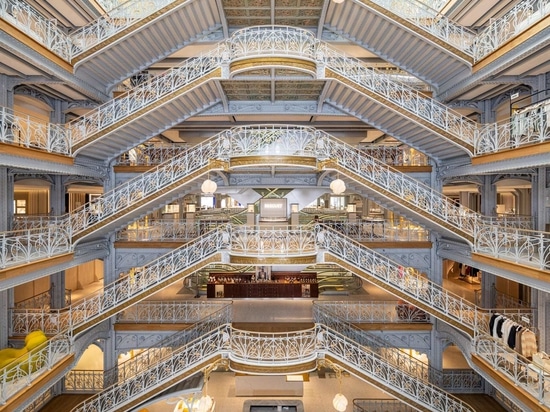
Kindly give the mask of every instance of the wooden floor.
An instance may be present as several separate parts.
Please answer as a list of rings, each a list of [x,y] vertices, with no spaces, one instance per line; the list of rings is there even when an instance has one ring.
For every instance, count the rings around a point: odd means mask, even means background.
[[[80,403],[87,399],[91,395],[77,394],[63,394],[55,397],[42,408],[41,407],[40,412],[66,412],[71,410],[75,407]]]
[[[506,409],[501,406],[498,402],[489,395],[477,394],[456,394],[455,396],[470,405],[477,412],[506,412]]]

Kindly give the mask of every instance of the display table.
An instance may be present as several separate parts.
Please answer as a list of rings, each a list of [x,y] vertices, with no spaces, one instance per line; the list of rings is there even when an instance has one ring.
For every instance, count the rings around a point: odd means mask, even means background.
[[[210,298],[266,298],[279,298],[284,297],[293,298],[297,297],[314,298],[318,297],[318,283],[293,283],[271,282],[251,282],[249,283],[226,283],[222,284],[214,283],[207,284],[207,297]]]

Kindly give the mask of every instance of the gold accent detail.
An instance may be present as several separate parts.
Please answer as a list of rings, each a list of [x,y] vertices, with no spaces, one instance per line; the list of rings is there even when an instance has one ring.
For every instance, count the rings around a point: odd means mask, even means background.
[[[151,296],[155,293],[176,282],[213,263],[220,263],[222,260],[222,254],[218,252],[207,258],[189,266],[164,280],[133,295],[132,298],[125,302],[121,303],[110,309],[102,313],[98,316],[81,324],[73,330],[75,336],[100,323],[104,320],[145,299]]]
[[[315,62],[313,62],[298,58],[284,57],[258,57],[235,61],[230,64],[230,70],[232,75],[240,74],[241,72],[249,70],[257,70],[264,66],[272,67],[275,66],[291,67],[297,70],[302,70],[309,73],[313,76],[315,76],[317,67]]]
[[[318,167],[317,159],[315,157],[303,156],[292,156],[288,155],[284,156],[270,156],[255,155],[251,156],[233,157],[230,160],[229,169],[240,167],[244,167],[261,165],[274,166],[297,166],[307,168],[312,168],[317,169]]]
[[[325,77],[334,79],[356,91],[363,94],[372,100],[387,107],[393,111],[399,113],[405,117],[412,120],[427,129],[442,136],[460,146],[468,150],[469,154],[473,154],[474,150],[473,145],[467,143],[457,137],[425,119],[418,116],[399,105],[381,95],[362,86],[333,71],[328,66],[325,70]]]
[[[292,256],[270,257],[243,256],[237,255],[229,255],[229,263],[235,264],[254,265],[264,265],[287,264],[295,264],[299,265],[306,264],[313,264],[317,263],[317,257],[316,252],[314,255],[308,256]]]
[[[216,68],[211,72],[192,82],[175,90],[170,93],[138,110],[134,111],[131,115],[126,116],[108,127],[97,132],[89,136],[84,140],[73,146],[73,151],[75,152],[84,147],[98,140],[104,136],[130,123],[134,120],[161,107],[172,100],[182,97],[187,91],[198,88],[201,85],[208,82],[213,79],[221,77],[221,68]],[[126,93],[117,98],[125,97],[128,93]]]
[[[473,244],[474,241],[473,236],[468,233],[457,228],[451,225],[447,222],[431,214],[424,209],[420,207],[407,202],[406,200],[387,190],[378,186],[373,182],[339,165],[336,160],[330,159],[328,160],[320,161],[320,166],[324,169],[332,169],[337,171],[341,174],[351,178],[363,185],[393,200],[398,203],[405,204],[407,208],[414,211],[419,214],[436,223],[457,235],[462,237]]]
[[[0,152],[3,154],[8,154],[25,158],[32,159],[66,165],[74,165],[74,159],[68,155],[53,152],[51,153],[47,152],[46,149],[33,148],[29,148],[9,143],[0,142]]]
[[[279,366],[250,365],[231,360],[229,366],[231,370],[237,373],[254,374],[262,375],[265,374],[298,374],[311,372],[317,368],[317,360],[311,360],[299,364]]]
[[[406,294],[400,289],[384,282],[375,276],[331,254],[325,251],[324,256],[324,263],[334,263],[343,268],[357,275],[370,283],[380,287],[385,290],[406,301],[411,303],[415,306],[429,314],[449,324],[473,337],[474,335],[474,330],[457,321],[443,312],[439,312],[429,305]]]
[[[501,150],[496,153],[489,153],[477,156],[472,159],[472,165],[478,165],[507,160],[517,159],[542,154],[550,154],[550,142],[541,142],[504,150]]]
[[[164,17],[170,14],[169,12],[176,9],[181,5],[187,2],[187,0],[174,0],[166,6],[147,16],[141,19],[136,20],[136,22],[128,26],[124,29],[109,37],[80,54],[72,60],[72,64],[76,66],[80,62],[97,53],[107,49],[108,46],[112,45],[131,34],[138,32],[140,28],[146,27],[148,25],[154,20],[160,17]]]
[[[62,263],[71,262],[74,258],[74,252],[61,254],[47,258],[45,258],[38,260],[34,260],[28,263],[22,263],[16,266],[7,267],[0,270],[0,280],[10,279],[44,269],[53,267]]]
[[[453,54],[471,66],[474,62],[474,58],[454,46],[434,35],[430,32],[425,30],[422,26],[416,25],[408,20],[394,13],[388,9],[380,6],[374,2],[367,0],[358,0],[369,8],[375,10],[379,14],[387,17],[392,21],[394,26],[398,23],[407,28],[409,32],[418,33],[421,31],[421,35],[424,39],[436,44],[441,48],[443,53],[445,53],[443,50],[447,51]],[[436,20],[437,18],[432,19],[426,19],[429,20]]]
[[[120,210],[116,214],[111,215],[89,227],[72,237],[73,243],[80,239],[100,228],[136,209],[156,199],[161,195],[176,189],[179,187],[199,178],[204,175],[213,170],[226,170],[227,166],[225,161],[218,159],[210,159],[208,165],[196,170],[172,183],[152,193],[145,197],[134,202],[129,206]]]

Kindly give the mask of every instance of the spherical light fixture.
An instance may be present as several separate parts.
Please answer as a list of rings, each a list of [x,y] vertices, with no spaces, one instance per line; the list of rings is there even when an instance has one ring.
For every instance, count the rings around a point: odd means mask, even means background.
[[[343,394],[339,393],[337,394],[336,394],[333,400],[333,407],[339,412],[345,412],[348,404],[348,400]]]
[[[208,194],[212,194],[216,191],[217,187],[217,184],[213,181],[209,179],[208,179],[204,181],[201,186],[201,191],[204,193]]]
[[[213,399],[208,395],[204,395],[199,399],[199,404],[197,410],[199,412],[210,412],[213,405]]]
[[[338,178],[338,179],[333,180],[329,186],[333,193],[336,194],[340,194],[345,192],[346,188],[344,181]]]

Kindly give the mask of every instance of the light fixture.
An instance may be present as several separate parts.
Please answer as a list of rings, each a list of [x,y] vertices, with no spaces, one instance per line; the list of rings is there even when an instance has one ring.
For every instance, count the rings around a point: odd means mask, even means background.
[[[343,3],[344,0],[332,0],[333,2],[338,4]]]
[[[212,194],[216,191],[217,187],[217,184],[212,180],[208,176],[207,180],[204,181],[201,186],[201,191],[206,194]]]
[[[336,394],[333,400],[333,406],[338,412],[342,412],[346,411],[348,403],[347,399],[343,394],[339,393],[337,394]]]
[[[213,400],[210,396],[205,393],[201,398],[200,397],[199,404],[197,410],[199,412],[210,412],[213,405]]]
[[[337,178],[330,183],[330,188],[334,194],[340,194],[345,192],[346,188],[344,181],[339,178]]]

